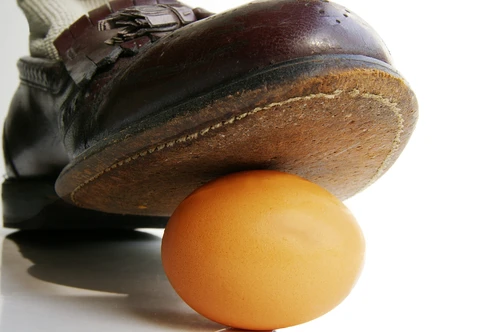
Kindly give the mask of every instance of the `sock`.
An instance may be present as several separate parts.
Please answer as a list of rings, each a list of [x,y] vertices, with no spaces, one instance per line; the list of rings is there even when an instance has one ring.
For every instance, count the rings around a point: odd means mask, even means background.
[[[75,21],[83,15],[95,8],[109,3],[109,0],[17,0],[19,6],[25,14],[29,25],[30,33],[30,52],[33,57],[38,57],[54,59],[59,59],[59,56],[53,44],[54,40],[68,27]]]

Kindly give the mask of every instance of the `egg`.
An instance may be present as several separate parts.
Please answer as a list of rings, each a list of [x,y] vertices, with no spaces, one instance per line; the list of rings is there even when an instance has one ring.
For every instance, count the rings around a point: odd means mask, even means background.
[[[336,307],[349,293],[357,280],[363,265],[365,244],[362,233],[355,219],[345,205],[325,189],[298,176],[276,171],[260,170],[236,173],[219,178],[201,187],[188,196],[175,210],[166,227],[162,242],[162,262],[168,279],[181,298],[198,313],[214,321],[231,327],[249,330],[271,330],[300,324],[319,317]]]

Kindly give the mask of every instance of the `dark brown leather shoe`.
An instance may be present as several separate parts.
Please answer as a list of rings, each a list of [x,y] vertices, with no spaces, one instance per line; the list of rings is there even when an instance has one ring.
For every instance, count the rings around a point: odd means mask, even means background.
[[[26,57],[19,61],[21,84],[14,98],[4,128],[4,148],[8,177],[3,186],[4,225],[18,228],[69,227],[161,227],[178,203],[194,189],[212,179],[230,172],[249,169],[274,169],[297,174],[323,186],[342,199],[350,197],[375,181],[391,166],[409,139],[417,118],[417,102],[408,85],[392,66],[389,53],[378,35],[355,14],[326,0],[281,0],[259,1],[216,15],[169,0],[119,0],[111,3],[111,8],[101,7],[78,20],[54,42],[63,61],[54,61]]]

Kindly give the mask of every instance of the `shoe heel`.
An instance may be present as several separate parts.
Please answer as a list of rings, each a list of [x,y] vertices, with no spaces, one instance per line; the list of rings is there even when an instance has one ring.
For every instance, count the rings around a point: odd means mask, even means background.
[[[122,229],[145,228],[164,228],[168,219],[164,217],[157,217],[113,214],[79,208],[65,202],[57,196],[54,187],[55,179],[28,179],[24,180],[8,179],[2,183],[3,223],[5,228],[28,229],[53,229],[116,228]]]

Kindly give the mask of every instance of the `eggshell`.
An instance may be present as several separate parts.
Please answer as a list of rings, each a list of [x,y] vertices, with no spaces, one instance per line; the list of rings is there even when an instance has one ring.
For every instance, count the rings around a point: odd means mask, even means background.
[[[188,196],[177,208],[171,217],[165,230],[162,245],[162,260],[166,274],[175,290],[186,303],[199,313],[212,320],[231,327],[253,330],[269,330],[297,325],[321,316],[335,307],[346,297],[357,280],[363,264],[365,246],[362,233],[354,217],[341,201],[321,187],[302,178],[282,172],[261,170],[236,173],[220,178],[201,187]]]

